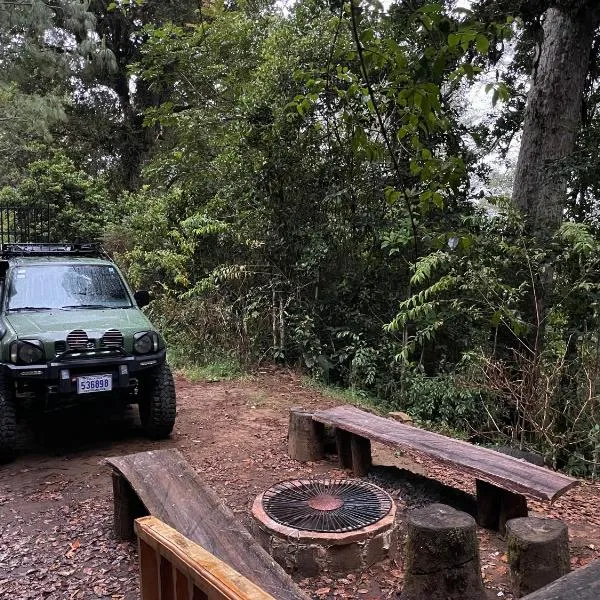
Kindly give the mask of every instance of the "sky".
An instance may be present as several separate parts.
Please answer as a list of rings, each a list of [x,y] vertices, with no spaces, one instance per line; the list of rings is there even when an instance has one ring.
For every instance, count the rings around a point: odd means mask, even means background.
[[[467,94],[469,105],[464,114],[465,123],[473,125],[492,120],[499,115],[502,106],[499,102],[495,108],[492,104],[492,92],[486,92],[485,88],[487,84],[496,82],[496,73],[502,75],[512,59],[512,55],[509,44],[506,53],[495,68],[481,74],[476,82],[469,87]],[[495,183],[487,185],[477,180],[470,182],[475,191],[481,189],[486,193],[497,195],[501,194],[509,196],[512,192],[512,186],[516,164],[520,147],[521,135],[514,135],[506,160],[502,158],[495,152],[482,156],[481,160],[492,169]],[[473,0],[458,0],[457,7],[470,8]]]

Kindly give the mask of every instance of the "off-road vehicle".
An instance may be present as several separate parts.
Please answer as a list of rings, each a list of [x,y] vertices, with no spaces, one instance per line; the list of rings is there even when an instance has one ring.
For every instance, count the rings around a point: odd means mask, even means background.
[[[0,245],[0,462],[10,460],[14,454],[16,443],[16,422],[18,410],[22,404],[32,405],[35,410],[52,410],[86,402],[138,404],[142,426],[151,438],[161,438],[169,435],[174,425],[176,406],[173,378],[166,360],[166,349],[163,339],[140,309],[149,302],[148,291],[132,293],[117,267],[98,246],[87,244],[10,243]]]

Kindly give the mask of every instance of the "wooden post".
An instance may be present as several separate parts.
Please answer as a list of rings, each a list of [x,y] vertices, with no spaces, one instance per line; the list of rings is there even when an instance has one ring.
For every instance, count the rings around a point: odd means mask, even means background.
[[[160,581],[158,561],[160,560],[158,553],[147,543],[143,539],[138,539],[138,546],[140,569],[140,580],[141,596],[142,600],[160,600]]]
[[[512,519],[525,518],[528,516],[528,510],[526,498],[520,494],[516,494],[506,490],[502,490],[498,530],[501,536],[505,536],[507,522]]]
[[[288,445],[288,454],[292,459],[304,462],[321,460],[324,456],[324,425],[312,420],[312,413],[305,410],[300,407],[293,407],[290,411],[289,422]]]
[[[130,540],[135,537],[134,526],[135,519],[149,514],[129,483],[119,472],[114,469],[112,470],[114,516],[113,520],[115,536],[120,540]]]
[[[530,517],[528,518],[519,518],[508,521],[507,527],[508,554],[510,569],[510,574],[513,593],[517,598],[541,588],[546,585],[567,574],[570,570],[570,562],[568,532],[567,526],[561,520]]]
[[[486,596],[481,575],[478,543],[475,520],[469,515],[442,504],[433,504],[423,508],[410,511],[407,519],[408,531],[407,535],[404,585],[400,600],[484,600]]]
[[[160,555],[159,564],[160,590],[160,600],[175,600],[175,584],[173,574],[173,565],[164,557]]]
[[[343,429],[336,428],[335,432],[336,438],[336,444],[339,463],[340,467],[344,469],[352,469],[351,434]]]
[[[351,437],[351,457],[353,474],[357,477],[361,477],[367,474],[372,465],[371,444],[370,440],[361,436],[353,434]]]
[[[175,586],[176,600],[189,600],[189,599],[193,592],[191,582],[180,569],[175,568]]]
[[[476,484],[477,516],[477,521],[480,526],[488,529],[497,530],[499,522],[501,491],[496,487],[484,481],[477,479]]]
[[[527,503],[524,496],[510,492],[487,482],[480,480],[476,480],[477,506],[477,521],[480,526],[490,529],[498,531],[503,537],[506,532],[506,522],[514,518],[527,517],[528,513]]]

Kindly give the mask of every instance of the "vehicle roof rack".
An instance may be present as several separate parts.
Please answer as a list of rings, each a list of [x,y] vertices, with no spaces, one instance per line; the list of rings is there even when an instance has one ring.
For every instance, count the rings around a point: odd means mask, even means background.
[[[52,240],[52,224],[56,219],[56,210],[48,203],[41,203],[17,205],[7,205],[0,203],[0,243],[4,244],[13,243],[50,243],[57,240]]]
[[[57,209],[49,203],[43,203],[16,205],[5,205],[0,203],[0,259],[6,259],[10,257],[27,256],[83,256],[109,259],[108,255],[99,242],[83,242],[77,237],[75,242],[56,242],[57,232],[53,232],[53,228],[56,224]]]
[[[0,245],[0,255],[4,258],[19,256],[60,256],[60,255],[93,257],[102,258],[106,257],[106,254],[99,243],[83,243],[65,244],[43,243],[5,243]]]

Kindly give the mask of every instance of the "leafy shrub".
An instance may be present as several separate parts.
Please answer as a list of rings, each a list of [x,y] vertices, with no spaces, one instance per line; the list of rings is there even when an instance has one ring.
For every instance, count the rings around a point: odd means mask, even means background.
[[[407,412],[417,420],[429,423],[442,424],[454,430],[470,433],[487,429],[487,416],[483,406],[481,395],[478,391],[460,386],[455,377],[448,375],[429,377],[419,372],[412,372],[407,376],[403,393],[390,401],[393,407]]]

